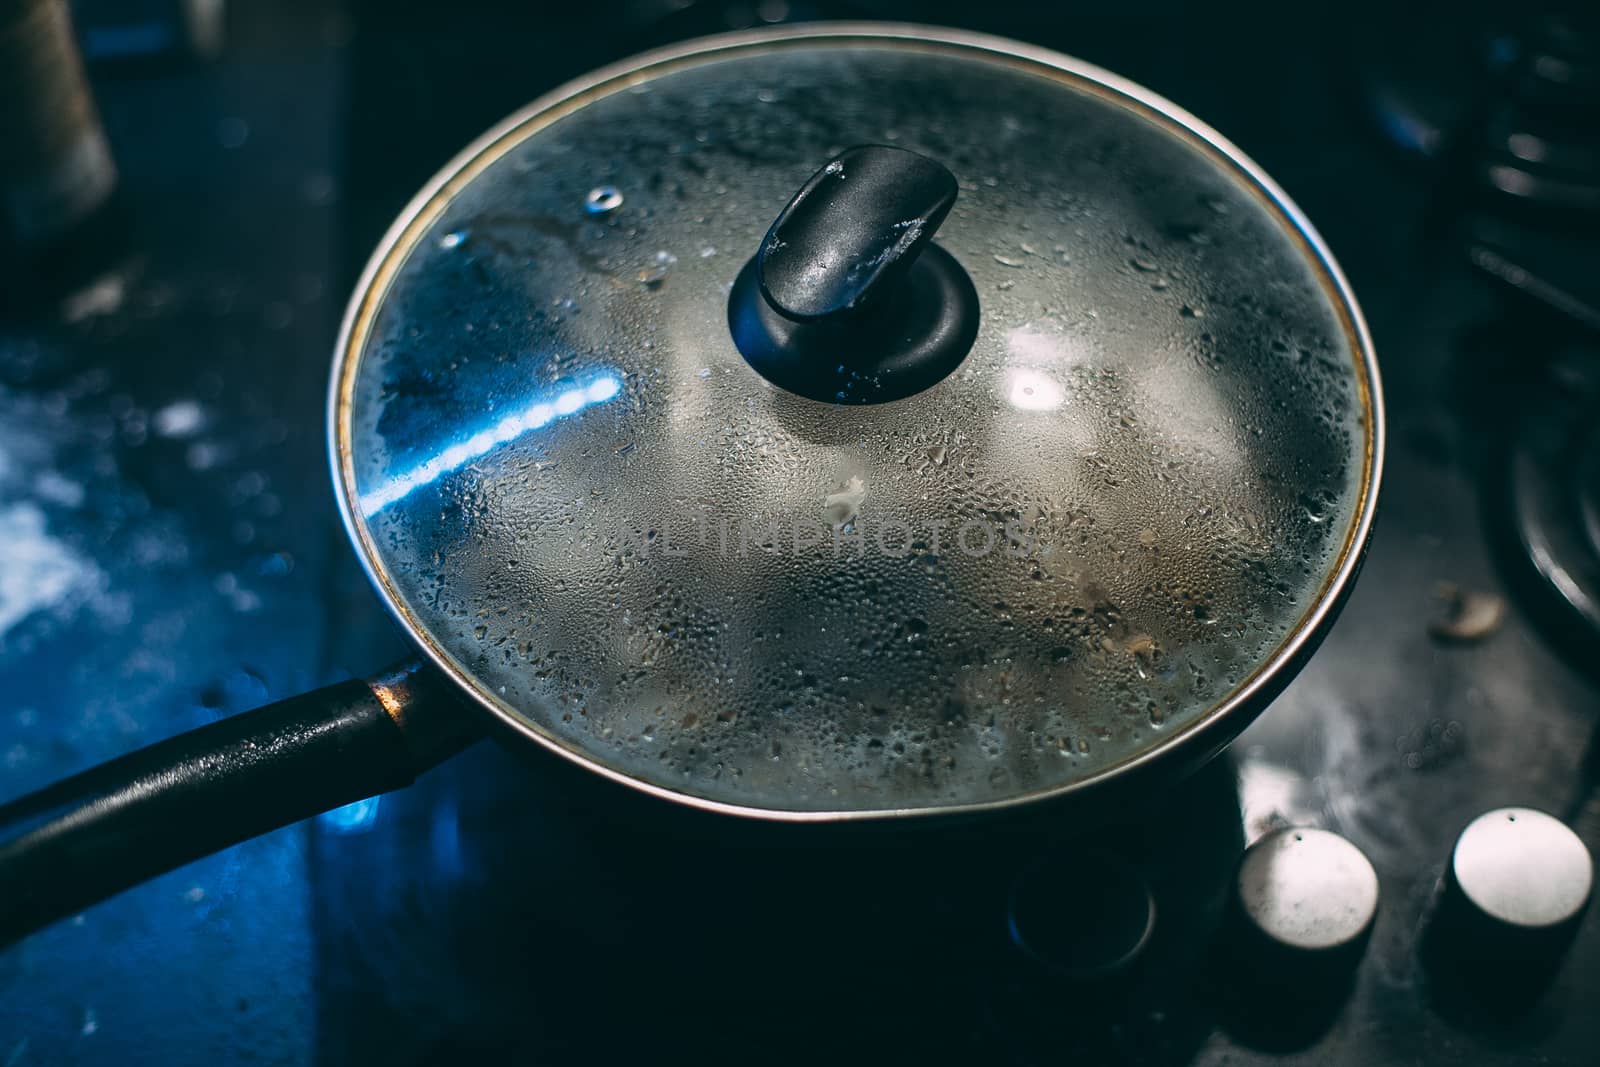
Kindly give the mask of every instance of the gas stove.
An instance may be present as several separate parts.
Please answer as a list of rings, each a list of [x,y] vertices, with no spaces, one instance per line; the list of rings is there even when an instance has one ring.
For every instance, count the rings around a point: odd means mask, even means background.
[[[344,545],[324,473],[321,396],[338,314],[360,264],[396,211],[451,154],[496,119],[567,78],[656,43],[767,21],[822,17],[910,18],[1003,34],[1076,55],[1151,87],[1220,129],[1288,190],[1333,248],[1368,316],[1384,373],[1391,430],[1382,509],[1367,566],[1341,619],[1304,671],[1237,744],[1184,785],[1092,826],[1066,824],[815,847],[675,832],[620,789],[483,744],[401,791],[335,811],[174,872],[0,953],[0,1063],[835,1061],[1132,1064],[1590,1064],[1600,1043],[1600,932],[1593,918],[1562,921],[1553,948],[1493,922],[1507,833],[1531,834],[1550,889],[1600,842],[1594,658],[1600,613],[1600,440],[1593,431],[1600,354],[1584,262],[1597,246],[1581,197],[1528,206],[1497,167],[1553,178],[1518,151],[1530,103],[1513,77],[1550,53],[1581,74],[1585,36],[1506,29],[1489,9],[1443,23],[1376,9],[1200,11],[1169,3],[1067,13],[1030,5],[636,3],[536,13],[472,3],[230,8],[226,46],[213,62],[97,62],[90,69],[119,167],[131,230],[113,264],[0,330],[0,744],[8,798],[138,745],[334,678],[370,672],[407,651]],[[1323,944],[1259,902],[1298,905]],[[1569,191],[1589,181],[1580,159],[1558,175]]]

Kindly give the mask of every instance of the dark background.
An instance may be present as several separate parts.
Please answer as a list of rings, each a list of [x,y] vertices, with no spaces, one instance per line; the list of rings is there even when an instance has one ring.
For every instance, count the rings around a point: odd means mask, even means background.
[[[478,131],[561,81],[642,48],[705,32],[812,14],[900,18],[980,28],[1073,53],[1151,87],[1218,128],[1283,184],[1334,249],[1370,319],[1388,392],[1390,449],[1382,514],[1369,563],[1345,615],[1309,668],[1223,762],[1107,830],[1054,825],[1035,838],[803,856],[666,839],[630,824],[604,786],[577,789],[486,744],[427,776],[416,788],[272,834],[154,881],[0,953],[0,1067],[46,1064],[842,1061],[1032,1063],[1592,1064],[1600,1047],[1600,932],[1588,921],[1555,984],[1531,1010],[1509,1016],[1454,1010],[1435,996],[1415,948],[1428,898],[1456,833],[1481,810],[1517,802],[1564,814],[1593,848],[1600,837],[1585,761],[1597,705],[1590,646],[1506,549],[1497,466],[1520,419],[1584,398],[1592,341],[1473,268],[1463,250],[1460,195],[1421,118],[1455,121],[1473,91],[1474,7],[1399,15],[1387,6],[971,3],[518,5],[459,0],[448,3],[231,3],[222,53],[207,62],[171,50],[95,58],[93,28],[167,5],[81,5],[92,79],[121,174],[122,228],[59,295],[31,299],[0,321],[0,800],[180,730],[399,658],[406,644],[366,586],[334,516],[321,424],[328,360],[344,299],[368,251],[413,191]],[[1245,840],[1280,821],[1329,826],[1361,845],[1380,873],[1384,898],[1375,934],[1341,1014],[1324,1028],[1274,1027],[1270,1006],[1218,1007],[1208,947],[1229,868]],[[1127,856],[1155,886],[1162,922],[1152,961],[1130,988],[1068,988],[1030,970],[1006,939],[1005,892],[1030,855],[1054,838]],[[1429,635],[1441,581],[1510,599],[1507,623],[1481,644],[1445,645]],[[1375,106],[1388,92],[1420,110]]]

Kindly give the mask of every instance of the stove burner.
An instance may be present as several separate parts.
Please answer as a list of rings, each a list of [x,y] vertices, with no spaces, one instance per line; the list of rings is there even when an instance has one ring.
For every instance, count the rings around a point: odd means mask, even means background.
[[[1491,37],[1488,58],[1495,91],[1479,119],[1473,176],[1492,193],[1561,213],[1593,218],[1600,213],[1600,155],[1595,134],[1600,118],[1600,22],[1591,15],[1549,12],[1531,17],[1515,31]]]
[[[1600,156],[1594,135],[1600,119],[1600,20],[1593,13],[1544,9],[1521,17],[1502,10],[1486,10],[1455,25],[1439,25],[1435,14],[1413,10],[1389,33],[1367,43],[1363,89],[1383,136],[1407,152],[1449,163],[1476,193],[1506,202],[1541,205],[1559,212],[1600,214]],[[1415,43],[1424,37],[1443,41],[1419,56]]]
[[[1474,266],[1516,291],[1592,329],[1600,330],[1600,297],[1591,267],[1593,243],[1600,220],[1600,53],[1600,16],[1547,4],[1525,16],[1491,5],[1464,20],[1440,23],[1436,14],[1415,11],[1400,16],[1391,33],[1363,43],[1362,86],[1367,106],[1384,137],[1408,153],[1432,161],[1438,169],[1437,222],[1449,229]],[[1419,57],[1418,40],[1439,40]]]
[[[1504,488],[1507,507],[1498,510],[1508,519],[1514,540],[1549,596],[1571,626],[1562,627],[1559,636],[1590,645],[1600,644],[1600,424],[1595,417],[1600,408],[1600,351],[1584,349],[1563,353],[1552,365],[1544,384],[1530,393],[1514,426],[1505,462]]]

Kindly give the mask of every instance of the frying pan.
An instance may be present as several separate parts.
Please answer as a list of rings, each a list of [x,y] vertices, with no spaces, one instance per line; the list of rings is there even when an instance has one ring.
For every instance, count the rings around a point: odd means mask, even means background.
[[[10,941],[138,881],[269,829],[402,785],[481,736],[544,750],[659,801],[755,823],[925,825],[1044,809],[1090,811],[1093,797],[1147,795],[1216,754],[1288,683],[1331,624],[1358,570],[1372,528],[1384,448],[1381,391],[1372,345],[1354,298],[1325,245],[1282,191],[1223,137],[1150,92],[1075,59],[997,38],[906,25],[840,24],[719,36],[647,54],[569,84],[507,119],[456,157],[398,217],[358,281],[335,350],[327,426],[335,492],[350,538],[380,597],[418,646],[418,660],[217,722],[95,768],[0,807],[0,941]]]

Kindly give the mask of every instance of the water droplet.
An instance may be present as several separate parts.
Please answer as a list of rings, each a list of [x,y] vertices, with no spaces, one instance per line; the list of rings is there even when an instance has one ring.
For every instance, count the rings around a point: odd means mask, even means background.
[[[623,195],[615,186],[603,185],[590,190],[585,199],[585,210],[588,214],[598,216],[608,215],[619,209],[623,202]]]
[[[225,453],[223,449],[214,443],[201,441],[191,445],[186,451],[185,457],[187,465],[193,470],[207,470],[214,467],[223,460]]]
[[[677,257],[668,251],[663,250],[657,252],[653,264],[639,272],[638,279],[644,286],[651,289],[658,288],[662,285],[672,264],[677,263]]]
[[[1336,500],[1325,490],[1316,494],[1304,493],[1300,495],[1300,503],[1309,521],[1320,524],[1326,521],[1331,510]]]
[[[207,421],[205,410],[194,400],[185,399],[166,405],[155,412],[152,419],[156,432],[163,437],[176,438],[192,436],[204,428]]]
[[[867,488],[863,479],[858,476],[851,476],[835,491],[826,495],[823,502],[824,516],[835,528],[846,528],[856,517],[867,494]]]
[[[447,250],[456,248],[462,244],[468,235],[467,231],[463,229],[444,234],[439,238],[437,243],[439,248]]]

